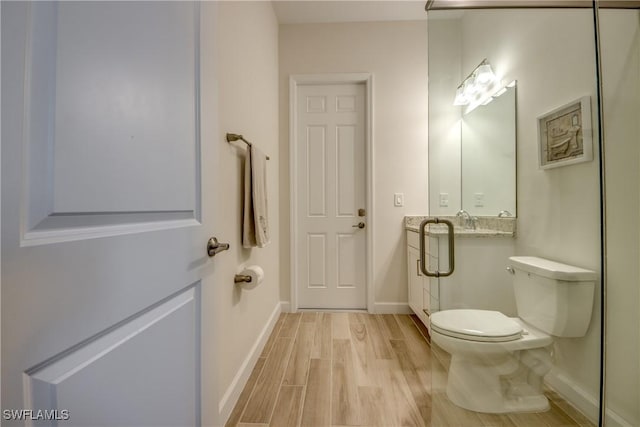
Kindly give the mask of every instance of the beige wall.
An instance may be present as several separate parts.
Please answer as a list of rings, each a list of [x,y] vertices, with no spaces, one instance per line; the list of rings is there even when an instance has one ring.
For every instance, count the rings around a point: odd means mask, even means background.
[[[212,266],[211,274],[203,283],[203,294],[214,300],[213,324],[202,324],[203,333],[216,335],[215,348],[203,349],[203,354],[216,358],[217,373],[203,373],[203,389],[216,394],[221,401],[236,385],[234,391],[241,390],[244,384],[234,385],[234,378],[242,372],[243,365],[275,309],[279,306],[280,259],[278,167],[282,164],[278,151],[278,25],[270,2],[203,2],[202,15],[203,131],[202,144],[214,144],[216,158],[203,159],[202,168],[214,168],[217,182],[213,205],[202,208],[214,210],[216,235],[221,241],[231,243],[230,251],[219,254]],[[225,140],[225,132],[241,133],[270,156],[267,167],[267,181],[272,242],[267,248],[243,249],[241,243],[243,164],[245,148],[242,143],[229,144]],[[243,290],[233,284],[233,277],[244,265],[261,265],[265,273],[264,283],[252,290]],[[203,402],[203,422],[210,425],[217,416],[218,402]],[[231,396],[223,412],[236,402]]]
[[[289,75],[296,74],[371,72],[374,78],[373,91],[374,208],[375,223],[373,233],[374,245],[373,264],[375,301],[380,309],[386,303],[392,303],[387,308],[407,307],[406,243],[402,224],[405,215],[426,213],[428,208],[427,171],[427,80],[426,76],[427,44],[426,21],[404,21],[406,22],[280,25],[280,70],[279,74],[280,94],[280,192],[282,196],[280,200],[281,282],[281,300],[290,301],[289,226],[289,174],[288,170],[289,152]],[[397,191],[405,194],[405,207],[393,207],[393,195]]]
[[[601,10],[600,17],[604,103],[604,123],[606,155],[607,252],[607,406],[633,426],[640,425],[640,343],[638,333],[640,326],[640,225],[640,151],[638,145],[640,138],[640,13],[633,11]]]

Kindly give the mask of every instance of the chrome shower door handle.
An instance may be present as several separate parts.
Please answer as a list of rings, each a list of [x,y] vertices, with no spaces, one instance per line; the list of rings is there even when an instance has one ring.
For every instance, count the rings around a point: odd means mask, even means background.
[[[420,268],[423,274],[430,277],[445,277],[449,276],[454,272],[455,264],[454,237],[454,227],[451,221],[437,218],[427,219],[422,221],[419,227],[420,261]],[[426,261],[427,257],[426,254],[425,235],[426,237],[425,229],[428,224],[444,224],[447,226],[448,242],[449,270],[445,272],[436,271],[432,272],[427,269]]]

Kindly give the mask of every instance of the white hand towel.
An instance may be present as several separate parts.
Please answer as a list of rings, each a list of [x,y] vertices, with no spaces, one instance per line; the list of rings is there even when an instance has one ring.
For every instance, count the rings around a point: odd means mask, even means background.
[[[254,247],[265,247],[270,241],[268,217],[267,190],[266,185],[266,155],[253,145],[247,150],[245,162],[245,181],[243,225],[243,247],[247,248]]]

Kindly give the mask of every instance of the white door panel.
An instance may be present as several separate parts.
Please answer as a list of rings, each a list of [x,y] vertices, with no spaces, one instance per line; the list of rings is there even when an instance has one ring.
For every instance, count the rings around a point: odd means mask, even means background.
[[[122,234],[123,224],[153,224],[155,228],[179,226],[199,218],[199,143],[196,123],[198,96],[197,26],[193,4],[129,2],[125,5],[106,2],[43,2],[29,7],[25,62],[25,92],[23,194],[23,245],[75,239],[79,235],[105,235]],[[125,233],[135,231],[135,227],[127,227]]]
[[[198,288],[194,286],[133,319],[127,321],[57,358],[26,372],[25,384],[27,396],[34,396],[32,407],[54,410],[60,408],[68,411],[69,419],[62,425],[79,426],[113,426],[115,407],[121,413],[117,415],[122,424],[160,426],[198,425],[199,410],[196,393],[199,379],[199,359],[197,351],[197,323],[199,314]],[[162,406],[158,402],[170,402],[175,404]],[[59,413],[61,419],[65,414]]]
[[[358,209],[366,208],[365,167],[365,89],[363,84],[338,84],[334,85],[305,85],[298,88],[297,132],[298,212],[296,235],[301,252],[298,258],[298,307],[303,308],[366,308],[366,285],[365,280],[366,230],[355,227],[361,221],[366,224],[366,217],[358,217]]]
[[[200,282],[203,268],[209,261],[204,248],[212,230],[211,220],[201,215],[200,159],[203,155],[199,141],[199,11],[196,2],[14,2],[2,4],[2,409],[68,409],[70,419],[57,425],[198,425],[200,417]],[[37,425],[55,425],[54,421],[40,420]],[[23,425],[22,421],[5,421],[7,425]],[[213,191],[213,182],[202,190]]]
[[[306,203],[306,217],[321,217],[323,218],[327,216],[327,190],[326,186],[327,170],[326,142],[327,136],[327,130],[325,126],[319,125],[314,126],[307,126],[305,138],[306,157],[304,160],[307,172],[305,181],[307,186],[304,191]]]
[[[193,26],[193,8],[170,2],[155,5],[151,13],[149,5],[133,2],[124,8],[105,3],[96,5],[89,2],[65,3],[57,4],[57,32],[55,77],[54,194],[54,212],[114,212],[195,210],[195,96],[195,46]],[[36,29],[34,37],[50,36]],[[183,31],[188,24],[192,31]],[[134,38],[130,31],[138,31]],[[40,73],[55,71],[46,69]]]

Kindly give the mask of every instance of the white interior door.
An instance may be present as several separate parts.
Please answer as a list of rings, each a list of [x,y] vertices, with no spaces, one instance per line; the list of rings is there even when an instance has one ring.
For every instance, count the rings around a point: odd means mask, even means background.
[[[296,129],[298,185],[297,206],[298,217],[296,234],[298,250],[298,308],[326,308],[359,309],[366,308],[366,232],[362,227],[366,227],[365,134],[365,84],[333,84],[329,85],[303,85],[298,88]]]
[[[200,424],[200,270],[209,260],[204,249],[211,226],[201,216],[199,117],[199,11],[196,2],[17,2],[2,4],[2,407],[6,424],[96,426],[191,426]]]

